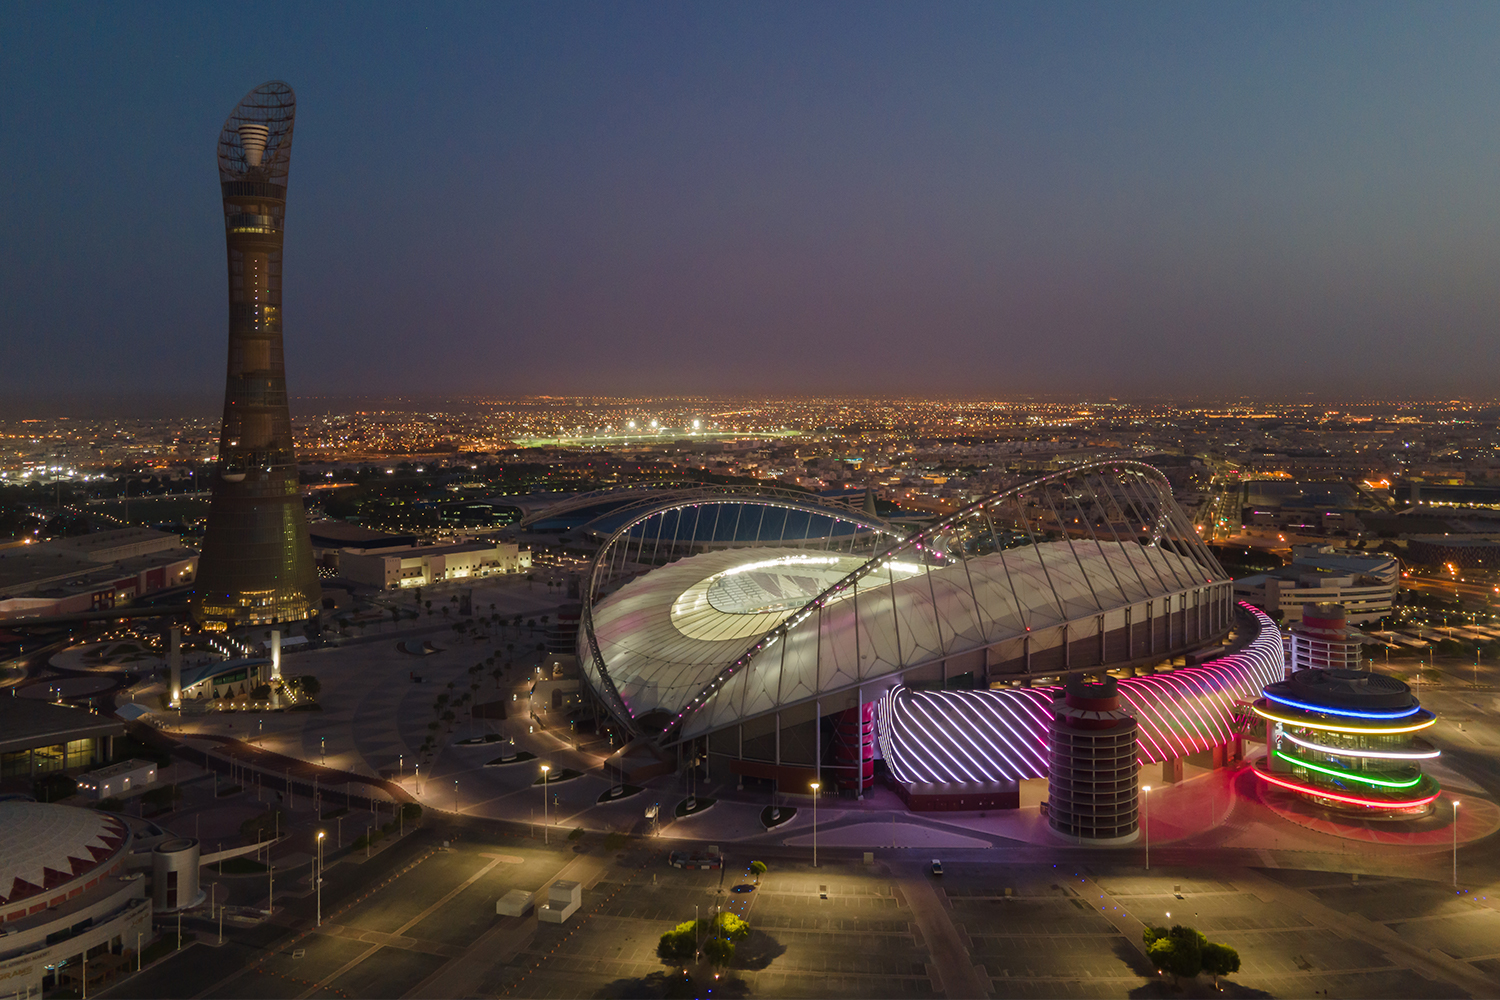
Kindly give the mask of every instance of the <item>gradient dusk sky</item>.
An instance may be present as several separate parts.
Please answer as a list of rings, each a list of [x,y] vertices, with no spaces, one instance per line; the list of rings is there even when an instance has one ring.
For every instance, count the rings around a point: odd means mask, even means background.
[[[288,209],[285,308],[289,386],[293,393],[912,393],[975,396],[1269,394],[1337,400],[1390,393],[1495,395],[1500,335],[1500,4],[874,3],[70,4],[16,1],[0,6],[1,395],[104,392],[220,394],[227,346],[224,246],[214,153],[220,124],[244,93],[267,79],[288,80],[299,100]]]

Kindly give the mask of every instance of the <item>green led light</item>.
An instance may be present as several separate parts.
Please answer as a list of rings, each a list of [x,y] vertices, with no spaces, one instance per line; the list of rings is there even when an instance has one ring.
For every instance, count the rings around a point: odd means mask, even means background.
[[[1294,764],[1338,778],[1358,781],[1374,786],[1394,788],[1409,788],[1419,783],[1422,779],[1422,774],[1408,781],[1393,781],[1374,778],[1348,771],[1343,771],[1314,764],[1300,758],[1294,757],[1277,750],[1275,756]]]

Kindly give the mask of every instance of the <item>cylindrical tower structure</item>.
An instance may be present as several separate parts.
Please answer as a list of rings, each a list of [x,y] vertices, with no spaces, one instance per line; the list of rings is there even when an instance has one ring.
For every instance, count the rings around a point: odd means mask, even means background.
[[[1093,841],[1117,842],[1138,836],[1138,795],[1137,720],[1121,709],[1117,681],[1107,675],[1092,683],[1077,674],[1068,683],[1064,696],[1053,701],[1053,717],[1049,729],[1049,824],[1065,836]]]
[[[1345,607],[1337,604],[1309,604],[1304,605],[1302,619],[1289,629],[1287,666],[1289,672],[1305,669],[1359,669],[1361,642],[1350,637]]]
[[[200,842],[193,838],[177,838],[160,843],[152,850],[152,891],[154,909],[159,912],[170,912],[190,908],[199,904],[204,896],[199,884]]]
[[[1267,685],[1253,709],[1268,722],[1267,756],[1256,762],[1256,772],[1266,782],[1289,790],[1321,807],[1375,819],[1402,819],[1426,815],[1440,792],[1437,781],[1423,772],[1422,761],[1436,758],[1440,752],[1417,734],[1434,724],[1436,716],[1422,708],[1406,683],[1385,675],[1349,669],[1299,670],[1286,680]]]
[[[212,502],[192,605],[195,619],[209,629],[307,619],[316,613],[321,598],[298,481],[286,393],[282,322],[282,267],[283,229],[296,97],[288,85],[272,81],[255,89],[241,101],[226,121],[218,141],[218,161],[226,229],[229,287],[229,352],[218,470],[212,484]]]

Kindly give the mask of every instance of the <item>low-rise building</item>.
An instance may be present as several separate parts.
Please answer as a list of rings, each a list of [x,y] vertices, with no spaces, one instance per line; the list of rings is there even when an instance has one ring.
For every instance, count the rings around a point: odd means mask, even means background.
[[[1236,598],[1261,609],[1288,624],[1300,621],[1304,605],[1335,604],[1344,606],[1350,623],[1361,624],[1377,621],[1391,612],[1400,577],[1399,564],[1395,557],[1381,553],[1368,553],[1325,545],[1299,545],[1294,548],[1293,563],[1275,570],[1236,579],[1233,586]]]
[[[434,584],[438,582],[522,572],[531,568],[531,553],[512,542],[477,541],[423,546],[402,546],[374,549],[344,549],[340,556],[341,573],[347,579],[389,590]]]
[[[112,609],[147,594],[192,583],[196,573],[198,554],[182,545],[178,536],[145,528],[125,528],[0,549],[0,618],[33,617]]]
[[[153,761],[131,759],[116,763],[104,768],[86,773],[78,778],[78,793],[99,800],[124,797],[145,790],[156,782],[157,766]]]
[[[125,735],[122,722],[86,710],[28,698],[0,696],[0,782],[10,778],[25,783],[52,772],[79,772],[96,767],[110,758],[112,738]]]

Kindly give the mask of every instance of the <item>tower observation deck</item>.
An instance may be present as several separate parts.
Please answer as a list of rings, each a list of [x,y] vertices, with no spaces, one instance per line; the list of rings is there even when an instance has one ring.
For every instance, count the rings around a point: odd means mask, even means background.
[[[256,88],[240,101],[223,126],[217,149],[226,234],[229,287],[229,350],[218,468],[212,484],[212,501],[192,606],[194,618],[207,629],[307,619],[316,613],[321,598],[298,481],[286,393],[282,320],[282,266],[284,221],[296,98],[286,83],[270,82]]]

